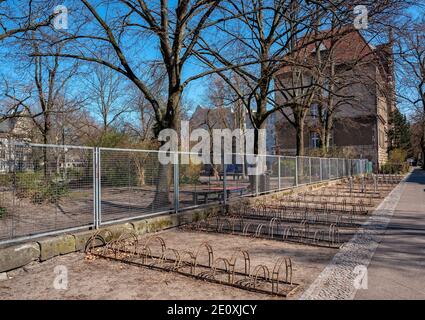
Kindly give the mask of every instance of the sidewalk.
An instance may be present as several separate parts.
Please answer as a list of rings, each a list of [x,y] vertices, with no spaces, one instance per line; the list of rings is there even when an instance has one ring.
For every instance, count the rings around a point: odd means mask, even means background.
[[[372,258],[368,268],[368,290],[357,290],[355,299],[425,299],[425,172],[421,170],[415,170],[405,182],[405,186],[386,231]]]
[[[300,300],[324,300],[381,299],[425,299],[425,176],[425,172],[420,170],[414,170],[404,181],[400,182],[380,204],[349,242],[345,243],[335,255],[332,260],[309,287],[301,296]],[[359,267],[367,270],[368,289],[358,289]]]

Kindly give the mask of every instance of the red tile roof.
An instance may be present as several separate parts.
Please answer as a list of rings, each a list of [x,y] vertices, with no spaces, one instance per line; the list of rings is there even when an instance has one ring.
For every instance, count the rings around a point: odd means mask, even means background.
[[[377,58],[375,54],[377,50],[370,45],[360,33],[358,30],[350,26],[346,26],[338,29],[327,30],[301,38],[296,46],[300,49],[290,56],[287,57],[287,62],[280,72],[280,74],[291,70],[290,62],[297,62],[302,64],[313,65],[315,64],[314,53],[316,51],[316,47],[320,44],[330,50],[336,64],[348,63],[357,61],[366,62],[371,61]],[[382,59],[381,55],[378,54],[378,58]]]

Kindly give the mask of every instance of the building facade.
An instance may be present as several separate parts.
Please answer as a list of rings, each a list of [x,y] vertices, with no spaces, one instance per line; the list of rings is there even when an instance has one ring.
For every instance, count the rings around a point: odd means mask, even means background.
[[[392,111],[396,108],[394,80],[392,42],[390,36],[390,43],[374,47],[368,43],[358,30],[345,28],[341,34],[321,40],[320,47],[313,43],[306,46],[302,55],[309,57],[314,55],[319,47],[321,55],[332,61],[334,73],[340,76],[340,89],[333,99],[332,124],[330,129],[329,142],[331,153],[341,156],[356,158],[365,158],[372,162],[375,169],[387,161],[388,157],[387,152],[388,147],[387,134],[389,127],[389,118]],[[321,130],[327,107],[327,95],[332,94],[328,84],[323,84],[319,91],[320,100],[313,98],[310,103],[305,105],[306,111],[303,136],[305,154],[313,154],[321,147]],[[281,113],[277,114],[275,123],[276,139],[276,148],[280,154],[289,155],[296,155],[296,131],[293,123],[295,118],[291,107],[284,107]],[[279,103],[284,106],[288,99],[284,93],[290,86],[289,82],[293,72],[292,68],[286,66],[278,73],[276,84],[277,94],[276,98]],[[324,69],[325,73],[330,71]]]

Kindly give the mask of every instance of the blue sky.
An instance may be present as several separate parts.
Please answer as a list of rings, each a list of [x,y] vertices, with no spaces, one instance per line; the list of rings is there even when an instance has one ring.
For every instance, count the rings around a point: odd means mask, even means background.
[[[206,103],[205,99],[208,92],[209,84],[209,77],[193,81],[185,90],[185,95],[192,105],[192,112],[196,107],[198,105],[205,105]],[[127,55],[134,58],[134,65],[142,55],[143,59],[155,59],[158,55],[158,44],[152,40],[148,40],[143,44],[138,43],[132,48],[128,48]],[[19,70],[13,60],[16,57],[13,55],[6,59],[7,62],[2,64],[0,68],[0,75],[10,78],[20,78]],[[200,71],[199,62],[189,60],[183,71],[184,78],[190,75],[195,74]],[[73,20],[75,12],[72,12],[72,9],[74,1],[66,1],[61,3],[63,3],[71,9],[69,20],[69,23],[71,30],[73,25]],[[8,49],[5,45],[0,48],[0,53],[3,57],[5,53],[8,53]],[[410,9],[409,13],[417,17],[419,16],[419,11],[414,9]],[[101,13],[105,14],[107,10],[102,10]],[[399,81],[397,85],[403,85]],[[171,4],[176,1],[172,0]],[[132,42],[129,38],[128,42]],[[78,89],[78,84],[76,88]]]

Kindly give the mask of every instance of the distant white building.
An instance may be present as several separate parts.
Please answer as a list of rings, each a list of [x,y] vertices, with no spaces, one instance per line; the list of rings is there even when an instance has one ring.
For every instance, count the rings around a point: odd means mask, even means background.
[[[29,160],[29,152],[28,147],[25,147],[24,143],[30,142],[30,134],[31,126],[30,126],[27,118],[18,118],[9,118],[3,119],[0,123],[0,172],[22,171],[27,170],[32,166]]]

